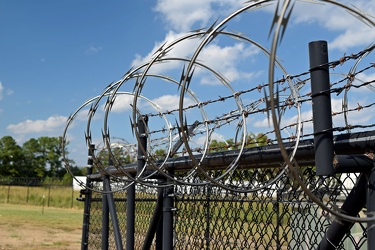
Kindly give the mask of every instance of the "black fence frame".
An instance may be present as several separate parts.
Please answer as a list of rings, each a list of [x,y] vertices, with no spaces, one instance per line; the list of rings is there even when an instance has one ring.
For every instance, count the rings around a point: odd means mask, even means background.
[[[114,167],[107,167],[104,173],[92,173],[94,145],[90,145],[89,153],[87,189],[82,191],[85,203],[82,237],[82,249],[137,249],[289,249],[348,249],[347,243],[354,249],[359,249],[367,243],[368,249],[375,249],[375,229],[372,221],[365,223],[357,223],[332,216],[319,206],[295,183],[287,171],[270,185],[251,193],[234,192],[214,184],[207,184],[203,186],[189,185],[182,185],[157,175],[152,177],[161,184],[161,188],[155,188],[134,184],[128,187],[125,191],[111,193],[111,175],[121,175],[124,171],[135,176],[145,165],[144,150],[147,146],[146,133],[147,117],[141,115],[138,120],[139,146],[137,163],[124,166],[120,171]],[[371,216],[375,209],[375,184],[374,161],[363,153],[375,148],[375,131],[370,131],[333,136],[332,127],[329,86],[328,53],[325,40],[309,43],[313,110],[314,139],[300,141],[294,158],[300,167],[301,175],[315,197],[344,214],[354,217],[364,212]],[[284,160],[277,144],[246,149],[242,152],[239,164],[240,171],[272,171],[280,169],[280,165]],[[234,150],[207,154],[200,163],[208,171],[219,172],[238,156],[238,151]],[[189,170],[195,162],[189,157],[170,158],[164,165],[167,172],[176,176]],[[286,143],[282,146],[290,153],[294,148],[295,143]],[[356,227],[361,229],[360,236],[354,236],[350,231]],[[102,193],[93,192],[99,184],[104,188]],[[348,188],[344,180],[350,180],[352,188]]]
[[[348,244],[355,250],[370,244],[366,223],[353,223],[339,220],[326,213],[297,187],[296,188],[287,172],[277,182],[254,193],[246,194],[231,192],[211,184],[193,188],[188,185],[175,184],[167,188],[152,188],[137,184],[131,189],[113,193],[100,193],[88,190],[82,192],[85,196],[85,211],[82,241],[82,249],[261,249],[347,249]],[[368,212],[369,202],[372,198],[368,189],[374,161],[362,154],[366,149],[375,147],[375,130],[357,133],[337,135],[333,139],[333,147],[338,156],[334,176],[328,177],[316,175],[316,167],[305,167],[303,175],[316,196],[323,200],[328,198],[331,207],[341,207],[345,213],[354,216]],[[241,168],[257,169],[253,163],[253,157],[262,157],[266,159],[268,154],[272,155],[277,145],[246,149],[243,162]],[[307,166],[314,161],[314,143],[310,140],[300,142],[301,150],[297,150],[297,157]],[[90,174],[87,185],[94,189],[100,185],[106,190],[110,190],[112,180],[107,175],[104,179],[100,174]],[[227,157],[236,152],[227,151],[226,153],[210,153],[207,158]],[[175,158],[170,166],[180,166],[178,162],[188,160]],[[350,234],[353,228],[361,229],[362,233]],[[112,174],[117,174],[116,169],[108,166],[108,171],[113,170]],[[135,168],[130,164],[127,170],[131,173]],[[164,184],[168,181],[158,178],[159,183]],[[349,188],[344,180],[350,180]],[[181,173],[186,170],[178,168]],[[261,151],[264,156],[258,156]],[[333,186],[332,179],[336,180]],[[278,169],[273,167],[265,169]],[[219,165],[217,171],[221,169]]]

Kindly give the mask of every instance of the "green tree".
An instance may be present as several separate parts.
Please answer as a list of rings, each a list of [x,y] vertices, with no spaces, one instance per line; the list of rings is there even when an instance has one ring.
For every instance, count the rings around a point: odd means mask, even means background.
[[[247,136],[247,143],[245,147],[246,148],[250,148],[259,146],[263,146],[268,145],[268,141],[269,141],[267,136],[261,133],[256,134],[256,135],[253,133],[249,133]]]
[[[25,168],[25,158],[22,149],[11,136],[5,136],[0,139],[0,176],[6,177],[10,176],[11,177],[23,177],[25,176],[23,172]]]
[[[164,149],[157,149],[154,154],[155,155],[155,159],[158,160],[162,160],[166,158],[166,153]]]
[[[36,177],[41,178],[45,177],[46,173],[45,166],[45,160],[41,152],[40,146],[38,140],[37,140],[33,138],[23,144],[22,149],[25,157],[26,163],[28,167],[25,173],[28,177]]]
[[[231,180],[238,180],[249,179],[253,178],[252,176],[256,174],[258,179],[262,178],[262,180],[269,176],[269,170],[259,169],[245,169],[237,168],[232,174]],[[238,149],[243,142],[240,142],[236,144],[233,139],[228,139],[230,140],[222,141],[212,140],[210,147],[210,152],[218,152],[227,150]],[[245,148],[250,148],[260,146],[268,145],[269,140],[267,136],[261,133],[255,134],[250,132],[247,136],[246,141]],[[222,174],[222,170],[215,170],[211,175],[212,177],[216,177]]]
[[[211,141],[210,147],[209,151],[212,152],[218,152],[233,149],[235,149],[235,144],[233,140],[234,139],[230,139],[225,141],[219,141],[215,139]]]
[[[64,175],[66,171],[65,170],[62,166],[62,143],[61,145],[62,138],[60,137],[39,137],[38,140],[40,148],[40,152],[43,156],[45,163],[47,174],[49,176],[55,178],[62,178]]]
[[[60,179],[65,175],[66,171],[62,164],[62,137],[41,137],[37,139],[32,138],[27,141],[20,147],[11,136],[5,136],[0,139],[0,176],[7,177],[34,177],[43,178],[47,177]],[[75,162],[71,161],[71,167]]]
[[[29,177],[41,177],[62,178],[66,172],[62,165],[62,148],[61,137],[41,137],[37,139],[33,138],[25,142],[22,147],[27,160],[29,166],[29,170],[27,172]]]
[[[112,148],[111,149],[112,159],[112,163],[111,165],[122,166],[126,165],[127,164],[135,162],[135,160],[127,151],[127,150],[122,147],[114,147]],[[107,148],[103,148],[103,149],[99,151],[95,157],[94,164],[94,172],[98,171],[100,168],[104,168],[110,165],[109,160],[110,160],[111,157],[109,152]]]

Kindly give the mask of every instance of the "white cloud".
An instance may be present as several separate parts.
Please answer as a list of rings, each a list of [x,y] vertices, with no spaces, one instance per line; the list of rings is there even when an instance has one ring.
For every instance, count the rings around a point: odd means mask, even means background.
[[[354,111],[349,112],[350,121],[353,125],[354,123],[359,124],[364,124],[374,117],[374,112],[369,111],[375,109],[373,108],[369,108],[363,109],[359,108],[359,106],[368,104],[370,99],[371,104],[373,101],[373,99],[371,95],[369,96],[357,96],[352,98],[349,103],[348,106],[349,109]],[[339,99],[336,104],[332,104],[332,110],[335,111],[342,111],[342,101],[343,100]]]
[[[179,95],[162,95],[162,96],[149,100],[159,106],[163,111],[177,109],[179,106]],[[115,100],[112,107],[111,112],[118,113],[122,112],[131,111],[134,98],[134,95],[118,95]],[[150,103],[144,99],[140,97],[138,98],[137,109],[153,109]],[[189,98],[184,98],[184,106],[186,107],[195,104],[193,100]],[[102,110],[104,110],[104,104]]]
[[[45,120],[28,120],[21,122],[17,124],[11,124],[7,126],[7,130],[15,134],[25,134],[47,132],[59,131],[60,132],[65,125],[67,120],[67,117],[63,116],[52,116]]]
[[[179,103],[180,97],[177,95],[164,95],[162,96],[161,96],[152,100],[152,102],[156,103],[158,105],[162,108],[162,110],[166,111],[166,110],[170,111],[179,107]],[[188,106],[196,104],[194,101],[189,98],[184,98],[184,107],[188,107]]]
[[[297,109],[293,108],[295,115],[294,115],[290,117],[283,116],[281,119],[281,122],[280,127],[286,126],[290,124],[295,124],[298,120],[298,114]],[[271,117],[268,119],[267,117],[260,120],[255,121],[252,123],[254,127],[259,128],[269,128],[269,125],[273,126]],[[312,110],[308,110],[308,111],[301,112],[301,121],[303,121],[308,120],[312,118]],[[271,111],[270,114],[271,115]]]
[[[364,94],[351,96],[349,92],[349,96],[348,109],[352,111],[347,114],[348,124],[351,125],[367,125],[373,123],[375,107],[365,108],[367,109],[361,109],[360,106],[364,106],[370,103],[373,103],[372,92],[370,92],[368,96],[362,95]],[[342,99],[332,99],[332,112],[342,112],[343,108],[342,107]],[[341,115],[334,116],[333,119],[334,126],[345,126],[344,114],[339,114]]]
[[[201,25],[205,25],[211,17],[212,13],[210,9],[210,1],[192,0],[181,0],[177,1],[171,0],[161,0],[156,4],[155,10],[163,14],[163,17],[166,21],[168,26],[172,27],[173,29],[183,31],[189,31],[194,23],[200,23]]]
[[[235,81],[241,79],[248,79],[254,76],[255,72],[244,72],[238,69],[238,65],[242,63],[246,59],[250,57],[258,54],[260,52],[253,46],[247,46],[243,43],[237,43],[232,46],[221,47],[215,44],[210,45],[206,47],[199,56],[203,64],[207,65],[211,68],[220,73],[227,79],[231,81]],[[212,85],[213,81],[212,77],[204,77],[201,82],[204,84]]]
[[[2,100],[4,96],[4,94],[5,92],[7,96],[8,94],[8,96],[13,94],[13,90],[9,89],[6,89],[0,80],[0,100]]]
[[[135,67],[148,63],[153,57],[155,52],[164,44],[165,44],[163,48],[167,48],[173,42],[177,39],[187,34],[185,33],[177,33],[170,31],[166,35],[163,41],[155,43],[154,47],[152,49],[146,56],[142,57],[141,55],[137,54],[131,65]],[[169,58],[186,58],[190,56],[195,50],[197,46],[200,41],[199,39],[189,39],[182,42],[180,42],[175,46],[172,47],[172,49],[168,48],[168,54],[164,57]],[[179,63],[175,61],[170,61],[160,64],[154,64],[149,72],[154,73],[158,73],[162,72],[164,73],[168,70],[176,69],[177,67],[180,71],[182,69]]]
[[[296,7],[293,12],[295,19],[295,24],[306,23],[316,23],[328,30],[330,32],[337,33],[336,36],[329,41],[330,49],[338,49],[342,51],[345,51],[354,46],[367,46],[373,42],[375,38],[375,28],[367,25],[354,16],[354,13],[350,13],[345,9],[333,4],[319,4],[303,3],[301,4],[296,4]],[[341,2],[354,10],[362,10],[371,13],[375,12],[375,1],[369,1],[357,0],[353,6],[353,1],[343,1]],[[367,17],[375,21],[369,14]]]
[[[3,86],[1,81],[0,84],[0,100],[4,99],[3,98],[4,87]]]
[[[227,143],[226,140],[232,139],[234,138],[225,138],[225,136],[219,133],[215,132],[214,131],[211,135],[211,143],[213,140],[217,140],[218,142],[222,142]],[[204,147],[204,146],[206,142],[206,136],[196,136],[198,137],[194,137],[189,141],[194,141],[195,145],[200,147]]]
[[[199,0],[181,0],[177,1],[173,0],[159,0],[154,10],[161,14],[168,27],[180,32],[184,32],[192,30],[196,25],[198,29],[199,28],[207,26],[212,19],[215,19],[220,16],[226,16],[234,10],[242,6],[242,2],[233,0],[207,0],[203,1]]]
[[[134,97],[133,95],[117,95],[112,107],[111,112],[113,112],[117,113],[125,111],[130,110],[132,109],[131,104],[133,103]]]
[[[217,44],[211,44],[205,47],[200,54],[197,60],[204,65],[209,67],[222,75],[231,81],[235,81],[239,79],[248,79],[254,76],[255,72],[244,72],[239,70],[238,65],[243,64],[244,60],[248,59],[255,55],[259,54],[259,50],[254,46],[249,46],[244,43],[236,43],[230,46],[226,46],[222,47]],[[170,50],[168,50],[168,54],[164,58],[189,58],[195,51],[201,39],[189,39],[182,42],[180,42]],[[131,66],[139,66],[150,61],[156,50],[158,50],[162,44],[166,43],[165,48],[172,42],[184,35],[180,34],[169,32],[161,43],[156,43],[154,47],[150,53],[144,57],[137,55],[133,61]],[[182,70],[183,65],[187,62],[182,63],[177,61],[165,61],[160,64],[154,64],[149,71],[151,73],[165,73],[173,69]],[[203,74],[204,71],[201,68],[196,71],[194,75],[203,77],[200,81],[202,84],[213,85],[218,84],[218,81],[214,79],[212,75]]]
[[[0,80],[0,101],[2,100],[4,96],[4,92],[6,92],[6,96],[7,94],[8,96],[13,94],[13,90],[9,89],[5,89],[5,88]],[[4,111],[1,107],[0,109],[0,113],[2,113]]]
[[[337,48],[341,50],[341,51],[345,51],[349,48],[356,46],[367,46],[371,44],[375,39],[375,28],[371,29],[367,27],[356,28],[352,27],[350,28],[349,28],[343,33],[334,39],[330,44],[330,48]]]
[[[98,46],[96,46],[90,45],[89,48],[84,52],[87,54],[94,54],[98,53],[101,49],[102,51],[102,47]]]
[[[362,72],[356,76],[355,80],[353,83],[353,85],[360,85],[365,83],[368,82],[374,81],[375,77],[375,73],[365,74],[367,73]],[[350,91],[351,92],[358,94],[358,93],[363,94],[369,94],[369,93],[373,94],[374,91],[375,93],[375,83],[371,83],[371,84],[366,85],[366,87],[355,88],[351,88]],[[373,92],[369,92],[370,89]]]
[[[76,121],[87,121],[88,119],[89,109],[87,108],[80,110],[76,115],[74,119]]]

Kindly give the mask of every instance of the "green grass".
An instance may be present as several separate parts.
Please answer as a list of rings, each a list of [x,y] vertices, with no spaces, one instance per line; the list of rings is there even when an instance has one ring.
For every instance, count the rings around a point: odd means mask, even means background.
[[[11,224],[15,226],[20,225],[24,225],[26,221],[29,223],[37,225],[41,227],[52,228],[56,227],[68,231],[74,228],[81,227],[82,222],[83,214],[82,210],[70,209],[48,208],[39,207],[35,206],[19,205],[11,204],[2,204],[0,207],[0,217],[1,215],[0,225],[4,224],[4,220],[6,217],[6,222]]]
[[[5,204],[0,204],[0,235],[2,235],[2,240],[0,243],[0,249],[57,249],[62,250],[79,249],[81,237],[83,214],[82,210],[76,209],[66,209],[25,205]]]
[[[76,200],[79,196],[79,190],[74,190],[69,186],[52,186],[38,187],[16,186],[0,186],[0,203],[18,204],[25,205],[43,206],[47,207],[68,208],[73,208],[82,209],[84,205],[83,203]]]

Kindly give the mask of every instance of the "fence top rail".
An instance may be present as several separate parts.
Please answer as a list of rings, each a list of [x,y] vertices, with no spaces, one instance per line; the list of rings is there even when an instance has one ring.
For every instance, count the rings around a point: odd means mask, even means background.
[[[284,161],[277,144],[261,146],[244,149],[242,153],[239,165],[242,169],[269,168],[280,168]],[[375,130],[370,131],[351,133],[347,133],[334,136],[334,150],[337,155],[352,154],[364,154],[366,150],[375,148]],[[232,162],[234,158],[238,156],[239,150],[229,150],[225,151],[208,153],[201,162],[201,166],[207,170],[220,170],[225,168]],[[296,152],[295,158],[300,166],[310,166],[314,165],[314,143],[313,139],[301,140],[298,144],[298,149]],[[105,172],[101,173],[95,173],[88,176],[89,179],[95,181],[101,180],[103,174],[110,174],[116,176],[124,175],[124,172],[128,173],[135,174],[137,170],[137,163],[129,164],[122,167],[118,167],[110,166],[105,168]],[[166,170],[189,171],[193,166],[193,162],[188,155],[181,157],[168,159],[164,166]],[[295,146],[295,142],[284,143],[284,146],[288,152],[292,152]],[[197,160],[201,158],[201,154],[194,155]],[[154,171],[153,167],[149,166],[147,170]],[[155,164],[163,162],[162,159]]]

